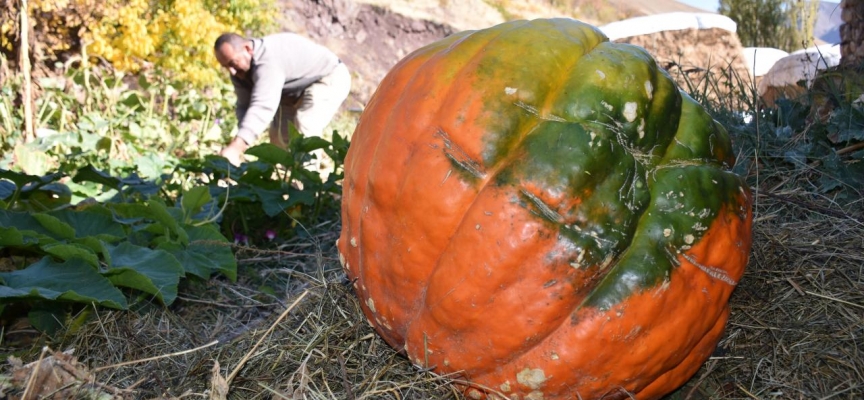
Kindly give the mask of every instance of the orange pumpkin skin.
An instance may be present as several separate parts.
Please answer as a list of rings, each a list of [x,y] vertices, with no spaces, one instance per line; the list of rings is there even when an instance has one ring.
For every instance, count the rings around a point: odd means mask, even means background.
[[[543,399],[658,398],[686,382],[711,354],[724,329],[729,312],[728,300],[747,263],[751,239],[751,197],[746,183],[729,170],[734,162],[727,133],[694,101],[681,92],[640,47],[609,43],[597,29],[571,19],[514,21],[479,31],[463,32],[415,51],[394,67],[381,84],[360,119],[345,162],[340,260],[353,284],[369,322],[389,344],[402,351],[417,365],[434,368],[437,373],[461,373],[469,398]]]

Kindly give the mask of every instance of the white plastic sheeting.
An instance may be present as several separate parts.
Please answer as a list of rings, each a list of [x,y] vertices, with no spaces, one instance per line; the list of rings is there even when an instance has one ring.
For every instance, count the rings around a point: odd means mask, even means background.
[[[758,89],[761,95],[770,87],[794,86],[799,81],[804,80],[809,88],[817,72],[838,65],[841,57],[839,45],[821,45],[793,52],[787,56],[777,61],[763,77]]]
[[[717,28],[736,33],[737,25],[732,19],[719,14],[705,13],[673,12],[632,18],[607,24],[598,28],[612,40],[629,37],[643,35],[665,31],[692,29],[706,29]]]
[[[744,61],[752,77],[759,77],[764,75],[781,59],[782,59],[790,54],[780,49],[765,47],[747,47],[743,49]]]

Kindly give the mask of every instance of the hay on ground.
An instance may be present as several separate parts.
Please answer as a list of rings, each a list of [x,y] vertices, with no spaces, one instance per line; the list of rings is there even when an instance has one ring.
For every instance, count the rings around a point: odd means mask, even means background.
[[[86,370],[94,383],[83,387],[112,388],[114,398],[159,399],[200,398],[211,399],[463,399],[452,384],[459,376],[443,377],[417,368],[371,331],[338,263],[334,242],[340,229],[336,223],[316,228],[319,233],[270,250],[238,248],[241,278],[236,284],[219,279],[189,284],[171,308],[154,307],[139,313],[89,309],[93,317],[81,327],[50,340],[43,336],[27,347],[14,347],[15,339],[9,332],[0,347],[4,354],[18,353],[25,364],[40,359],[42,345],[74,353],[81,370]],[[812,177],[790,173],[762,174],[756,192],[754,243],[750,264],[731,300],[732,313],[725,334],[715,353],[674,398],[701,399],[858,399],[864,397],[864,359],[861,355],[861,339],[864,335],[864,218],[861,208],[845,209],[826,198],[802,189]],[[0,379],[0,392],[15,400],[23,392]],[[0,371],[0,378],[15,368],[9,364]]]

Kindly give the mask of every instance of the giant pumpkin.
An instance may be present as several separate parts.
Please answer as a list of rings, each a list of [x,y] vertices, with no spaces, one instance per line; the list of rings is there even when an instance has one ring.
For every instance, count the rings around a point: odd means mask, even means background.
[[[728,298],[744,272],[751,241],[751,195],[744,181],[730,170],[735,160],[727,133],[696,101],[684,94],[641,47],[611,43],[595,27],[567,18],[509,22],[482,30],[461,32],[413,52],[397,64],[383,80],[360,118],[345,163],[340,259],[370,323],[383,338],[417,365],[461,376],[468,398],[545,399],[656,399],[685,382],[713,352],[729,315]]]

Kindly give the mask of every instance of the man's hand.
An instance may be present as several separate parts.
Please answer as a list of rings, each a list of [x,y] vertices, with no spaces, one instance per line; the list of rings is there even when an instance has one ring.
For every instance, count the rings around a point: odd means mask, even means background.
[[[242,160],[242,157],[248,147],[248,146],[244,140],[236,136],[231,142],[231,143],[222,149],[219,154],[224,157],[227,158],[230,163],[235,166],[239,166]]]

